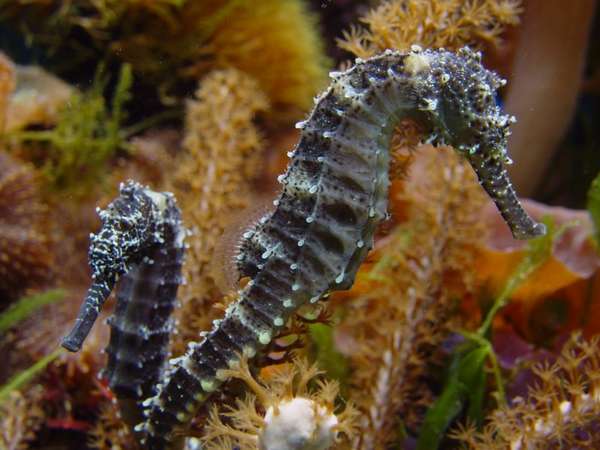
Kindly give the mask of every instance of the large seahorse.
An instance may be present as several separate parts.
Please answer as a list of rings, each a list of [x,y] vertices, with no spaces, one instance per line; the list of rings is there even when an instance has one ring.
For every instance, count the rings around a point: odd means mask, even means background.
[[[496,90],[506,82],[481,66],[481,55],[466,48],[454,53],[443,50],[422,50],[416,47],[407,53],[390,51],[366,60],[357,59],[355,65],[347,71],[331,73],[332,83],[316,100],[314,109],[306,120],[297,124],[301,131],[300,141],[290,155],[291,159],[286,173],[278,178],[284,188],[275,202],[275,209],[244,234],[237,260],[240,275],[251,279],[224,315],[198,343],[191,343],[186,354],[172,362],[156,396],[145,400],[147,420],[137,428],[145,433],[147,448],[163,449],[172,438],[174,429],[185,426],[203,402],[225,379],[224,369],[236,364],[240,355],[251,357],[270,342],[291,315],[303,304],[316,301],[330,291],[350,288],[361,263],[372,246],[376,226],[386,215],[388,186],[389,146],[394,128],[403,118],[410,118],[424,126],[429,141],[451,145],[471,163],[483,187],[494,201],[516,239],[526,239],[544,233],[544,226],[532,220],[521,207],[504,167],[507,160],[507,138],[513,118],[502,113],[495,100]]]

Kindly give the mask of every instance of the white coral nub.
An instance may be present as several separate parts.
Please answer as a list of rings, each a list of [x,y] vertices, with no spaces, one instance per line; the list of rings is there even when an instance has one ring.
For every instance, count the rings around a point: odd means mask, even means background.
[[[296,397],[288,401],[284,401],[275,407],[269,407],[264,418],[265,425],[259,437],[258,442],[260,450],[325,450],[330,448],[335,441],[337,433],[336,428],[338,424],[337,417],[325,407],[310,399],[302,397]]]
[[[213,407],[202,438],[206,450],[230,450],[234,448],[241,450],[322,450],[346,448],[346,444],[355,436],[358,413],[351,403],[347,403],[342,411],[335,414],[335,401],[338,396],[339,388],[337,382],[324,379],[316,366],[303,359],[298,359],[270,370],[270,374],[258,379],[251,374],[246,358],[241,358],[231,370],[225,370],[227,376],[237,378],[245,382],[251,392],[243,399],[237,398],[235,405],[220,411],[218,407]],[[309,383],[313,384],[312,388],[307,387]]]

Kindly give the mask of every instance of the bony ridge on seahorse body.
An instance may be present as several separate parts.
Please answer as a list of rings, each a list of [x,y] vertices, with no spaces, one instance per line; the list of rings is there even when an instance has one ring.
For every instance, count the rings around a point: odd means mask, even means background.
[[[423,50],[414,46],[409,53],[389,51],[366,60],[357,59],[355,65],[347,71],[331,73],[332,83],[315,101],[315,107],[306,120],[297,124],[302,133],[299,142],[289,155],[291,159],[286,173],[278,178],[284,189],[274,203],[276,208],[245,234],[237,259],[240,275],[252,279],[239,293],[239,297],[200,342],[190,344],[187,353],[173,361],[157,395],[145,401],[147,420],[138,426],[146,435],[146,445],[156,449],[166,446],[175,428],[185,426],[203,402],[225,379],[223,370],[236,364],[240,355],[251,356],[268,344],[299,306],[316,301],[330,291],[350,288],[361,263],[372,246],[376,226],[386,215],[390,140],[395,127],[403,118],[411,118],[426,127],[430,142],[451,145],[471,163],[483,187],[493,199],[516,239],[524,239],[543,234],[544,226],[532,220],[522,208],[503,165],[508,159],[506,147],[512,117],[503,114],[495,101],[496,90],[506,82],[482,66],[480,54],[465,47],[456,53],[443,50]]]

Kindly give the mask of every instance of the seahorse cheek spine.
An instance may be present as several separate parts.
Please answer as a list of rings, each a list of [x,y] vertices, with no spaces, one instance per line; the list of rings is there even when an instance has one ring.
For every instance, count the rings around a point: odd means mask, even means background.
[[[316,301],[329,291],[349,288],[361,263],[372,245],[376,226],[386,215],[388,185],[389,143],[395,126],[403,117],[410,117],[425,125],[433,142],[451,144],[474,164],[484,187],[492,197],[518,237],[528,237],[544,232],[520,207],[501,163],[505,156],[508,116],[502,116],[492,97],[501,80],[481,66],[478,55],[465,48],[457,55],[443,50],[422,52],[416,49],[408,54],[390,52],[361,62],[346,72],[332,74],[333,83],[316,101],[315,108],[306,121],[296,125],[302,130],[299,143],[290,154],[291,160],[286,173],[278,178],[284,188],[275,203],[276,209],[245,234],[238,258],[239,272],[252,279],[239,294],[239,298],[200,343],[191,343],[187,353],[171,363],[171,369],[157,396],[145,401],[147,421],[138,428],[145,431],[149,448],[164,448],[174,428],[186,424],[202,403],[225,380],[222,370],[235,364],[240,353],[251,357],[269,342],[301,304]]]

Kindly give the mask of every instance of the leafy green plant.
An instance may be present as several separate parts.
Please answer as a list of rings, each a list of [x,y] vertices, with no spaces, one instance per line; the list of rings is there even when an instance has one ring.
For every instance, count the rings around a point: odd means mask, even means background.
[[[125,142],[126,134],[121,128],[126,116],[124,106],[131,98],[130,91],[133,80],[131,67],[125,63],[121,68],[118,80],[109,106],[103,95],[109,81],[101,65],[98,69],[91,88],[83,93],[76,93],[61,112],[57,126],[50,130],[16,132],[15,138],[26,143],[41,143],[46,144],[48,151],[43,167],[43,173],[52,187],[61,190],[68,190],[75,193],[85,193],[92,186],[99,181],[108,161],[114,156],[119,149],[128,149]]]
[[[587,198],[587,209],[589,212],[593,222],[594,226],[594,237],[597,247],[600,247],[600,175],[599,173],[592,182],[588,191]]]
[[[474,333],[465,331],[460,332],[467,340],[454,351],[442,392],[434,404],[429,408],[419,435],[417,450],[432,450],[438,448],[450,424],[464,411],[469,420],[475,424],[481,424],[483,420],[483,404],[487,380],[486,371],[486,363],[489,359],[495,380],[497,393],[496,399],[500,405],[505,405],[506,401],[501,371],[489,337],[494,317],[508,302],[515,290],[551,256],[553,244],[569,225],[565,225],[557,229],[553,222],[548,218],[544,221],[548,230],[546,234],[529,241],[525,255],[505,284],[478,330]]]
[[[334,329],[328,325],[320,323],[315,323],[308,326],[309,336],[314,348],[315,359],[318,365],[329,377],[338,381],[344,389],[347,380],[350,368],[347,359],[336,349],[334,339]]]

